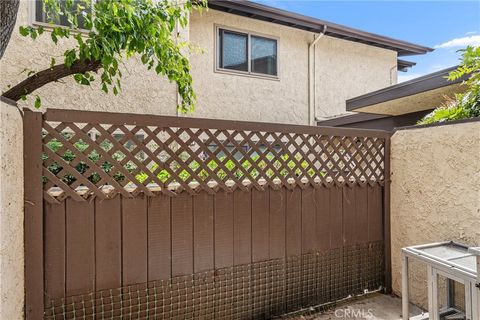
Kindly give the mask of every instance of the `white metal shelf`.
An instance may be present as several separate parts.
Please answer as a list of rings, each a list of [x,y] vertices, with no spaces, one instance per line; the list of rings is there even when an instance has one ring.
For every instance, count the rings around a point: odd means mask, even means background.
[[[450,281],[455,281],[464,284],[465,288],[465,316],[467,320],[480,320],[480,278],[478,271],[480,268],[480,248],[474,248],[455,242],[451,241],[406,247],[402,249],[403,268],[402,269],[402,309],[403,319],[409,319],[409,279],[408,275],[409,263],[409,259],[414,259],[424,263],[427,269],[429,320],[440,320],[440,312],[438,304],[438,275],[442,276],[446,278]],[[449,299],[447,307],[454,307]]]

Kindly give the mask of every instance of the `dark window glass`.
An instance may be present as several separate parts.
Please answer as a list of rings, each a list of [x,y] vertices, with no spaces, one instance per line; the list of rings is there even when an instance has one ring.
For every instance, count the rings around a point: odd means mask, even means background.
[[[256,36],[251,36],[252,47],[251,50],[251,72],[264,74],[271,75],[277,75],[277,41],[272,39],[265,38]]]
[[[47,14],[44,12],[43,7],[43,0],[35,0],[35,21],[40,22],[46,23],[50,23],[52,21],[48,21]],[[62,15],[59,17],[59,21],[53,21],[55,25],[70,27],[70,23],[69,25],[66,15]],[[78,15],[78,28],[82,29],[84,26],[84,19],[82,15]],[[74,0],[74,8],[80,1],[78,0]],[[88,11],[91,8],[87,8]]]
[[[220,63],[219,67],[222,68],[228,69],[248,72],[248,35],[240,33],[233,32],[220,29],[220,35],[219,33],[220,41]]]

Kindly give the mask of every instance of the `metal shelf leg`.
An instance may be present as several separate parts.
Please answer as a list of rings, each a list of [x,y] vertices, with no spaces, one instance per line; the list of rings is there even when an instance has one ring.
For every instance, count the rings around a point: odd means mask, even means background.
[[[402,268],[402,319],[404,320],[408,320],[409,318],[409,287],[408,272],[409,268],[408,263],[409,263],[407,255],[403,255]]]

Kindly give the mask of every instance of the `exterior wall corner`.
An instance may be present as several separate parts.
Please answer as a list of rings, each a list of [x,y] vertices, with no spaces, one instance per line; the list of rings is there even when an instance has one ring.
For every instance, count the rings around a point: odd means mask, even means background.
[[[0,100],[0,156],[0,319],[23,319],[24,309],[24,193],[23,132],[23,123],[20,111],[15,107]]]

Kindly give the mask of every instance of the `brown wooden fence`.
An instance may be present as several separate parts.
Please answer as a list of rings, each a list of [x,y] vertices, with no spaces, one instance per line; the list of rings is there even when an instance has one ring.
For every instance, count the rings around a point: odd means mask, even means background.
[[[327,303],[389,285],[388,206],[387,189],[389,135],[384,132],[168,117],[53,110],[43,114],[25,111],[26,203],[25,215],[26,241],[26,313],[28,319],[112,319],[203,319],[266,319],[305,307]]]

